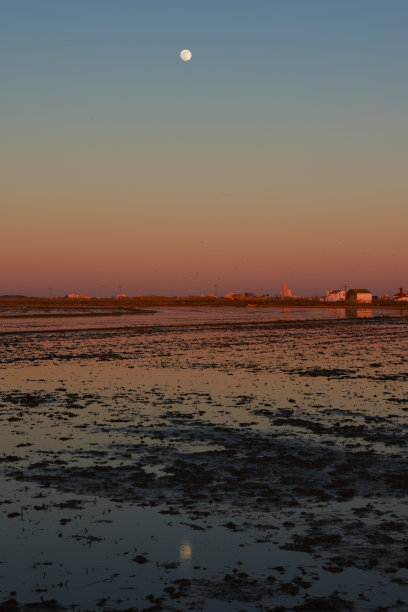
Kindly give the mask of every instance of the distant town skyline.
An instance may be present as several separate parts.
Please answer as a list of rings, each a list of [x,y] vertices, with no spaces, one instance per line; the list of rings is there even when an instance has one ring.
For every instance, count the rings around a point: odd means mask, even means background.
[[[330,287],[318,292],[314,292],[308,291],[302,292],[295,290],[286,283],[283,283],[277,291],[271,290],[257,291],[245,288],[229,291],[225,291],[219,290],[219,286],[213,286],[212,290],[186,293],[178,293],[174,291],[163,292],[153,291],[126,291],[123,286],[116,287],[112,286],[112,291],[101,292],[83,291],[59,291],[54,287],[49,287],[42,293],[40,292],[8,291],[3,290],[0,284],[0,296],[11,295],[26,295],[32,297],[41,297],[45,298],[62,297],[78,298],[105,297],[132,297],[153,295],[170,297],[203,296],[230,297],[234,295],[241,295],[245,294],[257,296],[265,296],[285,298],[302,298],[319,297],[326,298],[331,293],[341,292],[343,298],[348,290],[357,288],[362,289],[368,289],[373,296],[408,296],[401,285],[394,288],[388,287],[385,291],[378,292],[374,290],[366,284],[355,285],[345,284],[336,286],[336,288]],[[107,285],[101,288],[108,289]]]
[[[193,294],[235,291],[278,294],[285,281],[295,294],[323,294],[329,287],[367,286],[376,294],[395,291],[406,282],[408,207],[406,164],[408,157],[408,82],[406,64],[408,53],[408,1],[298,0],[209,0],[190,3],[93,0],[2,1],[0,22],[0,72],[2,84],[0,162],[1,226],[0,255],[0,292],[48,295],[51,285],[56,293],[117,294],[119,284],[130,294]],[[192,50],[190,62],[179,59],[182,49]]]

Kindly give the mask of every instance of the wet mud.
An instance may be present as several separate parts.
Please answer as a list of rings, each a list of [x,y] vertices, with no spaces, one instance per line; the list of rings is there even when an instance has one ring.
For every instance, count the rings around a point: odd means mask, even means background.
[[[4,549],[0,556],[0,610],[62,609],[73,606],[81,610],[408,610],[407,474],[408,344],[406,320],[271,323],[253,326],[226,325],[62,333],[6,335],[1,340],[0,401],[1,454],[0,469],[4,484],[0,505],[1,528],[10,530],[10,541],[25,547],[29,561],[19,560],[24,581],[12,578],[17,562]],[[87,556],[87,569],[74,566],[84,549]],[[82,580],[80,572],[95,572],[95,580]],[[136,531],[127,520],[139,511]],[[43,531],[48,538],[42,549],[37,535]],[[181,544],[166,545],[174,538]]]

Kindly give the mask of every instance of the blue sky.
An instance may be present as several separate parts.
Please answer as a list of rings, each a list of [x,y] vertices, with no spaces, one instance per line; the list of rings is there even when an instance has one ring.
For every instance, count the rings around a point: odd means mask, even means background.
[[[16,257],[16,240],[33,251],[34,237],[55,236],[55,242],[38,254],[36,268],[51,276],[56,273],[48,261],[58,256],[68,284],[76,280],[79,269],[63,255],[76,232],[100,255],[107,240],[117,244],[136,235],[139,246],[121,253],[109,274],[117,276],[122,257],[138,259],[150,244],[157,254],[159,242],[166,254],[154,261],[155,270],[164,268],[172,244],[185,245],[171,263],[179,271],[190,258],[201,271],[197,283],[186,268],[174,282],[176,292],[204,292],[214,274],[213,253],[227,262],[221,272],[226,289],[273,290],[286,280],[305,289],[322,290],[329,281],[371,284],[385,290],[386,281],[377,280],[370,264],[360,262],[358,273],[351,259],[343,258],[348,236],[394,284],[402,277],[406,247],[403,243],[407,196],[408,4],[405,0],[191,0],[187,3],[168,0],[36,0],[2,0],[0,7],[0,73],[2,85],[0,111],[3,220],[9,238],[2,248]],[[139,288],[125,270],[123,284],[142,291],[169,291],[165,279],[148,268]],[[288,239],[297,244],[303,264],[291,262],[270,270],[264,262],[275,258]],[[392,262],[376,261],[373,246],[381,243],[394,250]],[[253,258],[237,266],[233,262],[243,258],[232,244],[236,243],[254,251]],[[12,275],[19,287],[27,284],[22,257]],[[321,242],[327,268],[317,264],[320,254],[307,246]],[[178,52],[189,47],[194,55],[190,63],[180,62]],[[331,251],[325,235],[338,232],[338,246]],[[96,262],[85,269],[90,277],[98,273]],[[270,235],[270,250],[257,248]],[[206,250],[197,248],[213,234]],[[169,234],[154,223],[159,217]],[[66,236],[59,221],[65,219]],[[31,282],[41,285],[40,275]],[[260,269],[255,278],[249,270]]]

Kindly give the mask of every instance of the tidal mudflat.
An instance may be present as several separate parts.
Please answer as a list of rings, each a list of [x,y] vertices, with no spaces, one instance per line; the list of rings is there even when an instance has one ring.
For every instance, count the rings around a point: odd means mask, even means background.
[[[1,363],[0,375],[1,489],[0,610],[33,610],[73,608],[80,610],[408,610],[408,562],[407,509],[408,321],[403,317],[336,321],[215,322],[211,325],[149,326],[132,329],[7,334],[0,337]]]

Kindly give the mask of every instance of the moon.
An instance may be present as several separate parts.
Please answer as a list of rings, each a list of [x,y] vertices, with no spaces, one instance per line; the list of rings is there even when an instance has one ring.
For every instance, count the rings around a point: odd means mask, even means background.
[[[191,60],[192,56],[191,50],[185,49],[180,52],[180,58],[184,61],[186,62]]]

